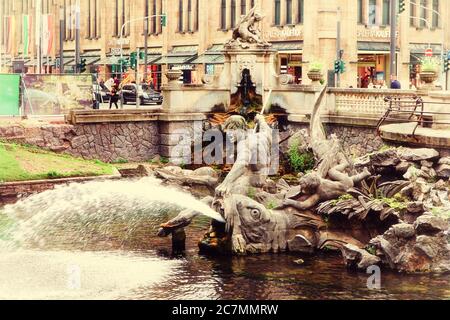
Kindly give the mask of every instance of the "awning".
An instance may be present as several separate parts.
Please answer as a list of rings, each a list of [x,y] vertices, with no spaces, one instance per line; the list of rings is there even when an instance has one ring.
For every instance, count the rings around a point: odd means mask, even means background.
[[[303,49],[303,42],[301,41],[287,41],[283,42],[273,42],[272,44],[272,48],[276,50],[280,53],[300,53]]]
[[[224,55],[220,54],[208,54],[206,53],[202,55],[191,61],[190,63],[195,64],[222,64],[225,62],[225,58]]]
[[[120,61],[120,56],[111,56],[100,60],[93,64],[98,65],[120,65],[119,59]],[[128,56],[126,55],[122,56],[125,58],[128,58]]]
[[[371,54],[375,54],[390,53],[390,43],[386,42],[380,42],[362,41],[358,41],[358,49],[359,53]],[[395,49],[398,53],[399,49],[399,48]]]
[[[162,57],[161,54],[148,54],[147,57],[147,61],[148,65],[154,64],[154,62]],[[144,65],[145,63],[144,59],[140,59],[139,61],[140,65]]]
[[[102,58],[99,56],[83,56],[80,58],[85,59],[86,59],[86,65],[92,65],[99,61]]]
[[[189,63],[196,64],[222,64],[225,62],[225,58],[223,54],[224,46],[223,44],[215,44],[210,48],[202,55],[196,58]]]
[[[152,64],[160,65],[167,64],[188,64],[192,60],[196,58],[198,50],[198,46],[174,46],[172,50],[166,55],[161,57],[153,62]]]
[[[152,63],[157,65],[170,64],[184,64],[189,63],[189,61],[196,57],[194,56],[174,56],[166,55],[168,56],[163,56]]]
[[[411,54],[425,54],[425,52],[427,49],[431,47],[434,55],[439,55],[441,54],[442,46],[439,44],[417,44],[411,43],[409,47],[410,49]]]

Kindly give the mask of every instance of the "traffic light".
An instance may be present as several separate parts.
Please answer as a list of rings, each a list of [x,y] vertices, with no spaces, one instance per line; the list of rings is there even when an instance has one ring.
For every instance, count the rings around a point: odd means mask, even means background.
[[[167,18],[166,14],[162,14],[161,17],[161,24],[164,28],[167,24]]]
[[[137,54],[136,52],[132,52],[130,55],[130,65],[131,69],[136,70],[137,66]]]
[[[449,57],[445,57],[444,60],[444,72],[448,72],[450,69],[450,61]]]
[[[79,73],[83,73],[86,72],[86,59],[84,58],[82,58],[80,63],[78,67]]]
[[[342,59],[340,62],[340,72],[341,74],[345,72],[346,68],[345,70],[345,63]]]
[[[139,59],[142,60],[145,58],[145,52],[144,51],[140,51],[139,54]]]
[[[342,60],[336,60],[334,66],[334,70],[336,74],[341,74],[345,72],[345,62]]]
[[[399,12],[400,14],[404,12],[406,9],[406,4],[405,2],[407,1],[403,0],[399,0]]]
[[[334,66],[334,70],[336,74],[340,73],[340,60],[336,60]]]

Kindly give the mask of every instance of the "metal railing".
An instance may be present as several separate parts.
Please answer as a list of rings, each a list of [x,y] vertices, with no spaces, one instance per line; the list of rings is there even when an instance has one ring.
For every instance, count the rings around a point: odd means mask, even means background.
[[[413,96],[408,98],[388,96],[383,100],[388,104],[388,108],[377,124],[377,131],[380,136],[380,129],[383,124],[387,122],[392,123],[416,123],[411,134],[413,138],[417,139],[415,135],[418,127],[432,127],[432,125],[446,125],[450,126],[450,112],[444,112],[432,110],[432,109],[426,107],[430,105],[448,105],[450,111],[450,102],[423,101],[423,97],[417,96]],[[445,116],[448,116],[449,120],[445,120]],[[444,120],[440,119],[444,116]]]

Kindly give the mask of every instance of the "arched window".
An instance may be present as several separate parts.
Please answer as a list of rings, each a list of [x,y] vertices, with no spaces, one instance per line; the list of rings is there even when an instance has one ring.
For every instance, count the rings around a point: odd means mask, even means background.
[[[231,0],[231,27],[235,27],[236,23],[236,0]]]
[[[221,0],[220,15],[220,28],[223,30],[227,29],[226,22],[226,0]]]
[[[178,21],[178,31],[181,32],[183,31],[183,0],[179,0],[179,4]]]

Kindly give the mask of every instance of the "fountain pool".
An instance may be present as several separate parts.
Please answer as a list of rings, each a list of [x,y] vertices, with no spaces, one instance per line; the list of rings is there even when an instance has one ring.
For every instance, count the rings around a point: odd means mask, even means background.
[[[206,257],[198,254],[197,243],[207,228],[210,218],[206,216],[198,219],[187,230],[187,251],[181,255],[172,255],[170,239],[156,237],[159,224],[176,215],[181,208],[174,205],[173,197],[179,203],[186,201],[192,206],[202,206],[188,196],[175,190],[162,187],[152,177],[140,180],[99,182],[69,185],[36,195],[0,209],[0,299],[450,299],[450,275],[402,275],[389,271],[382,271],[381,290],[370,290],[366,288],[367,274],[347,271],[339,254],[322,254],[318,256],[303,256],[288,254],[280,254],[240,257]],[[301,266],[292,262],[300,257],[305,261]],[[156,192],[165,194],[163,198],[155,197]]]

